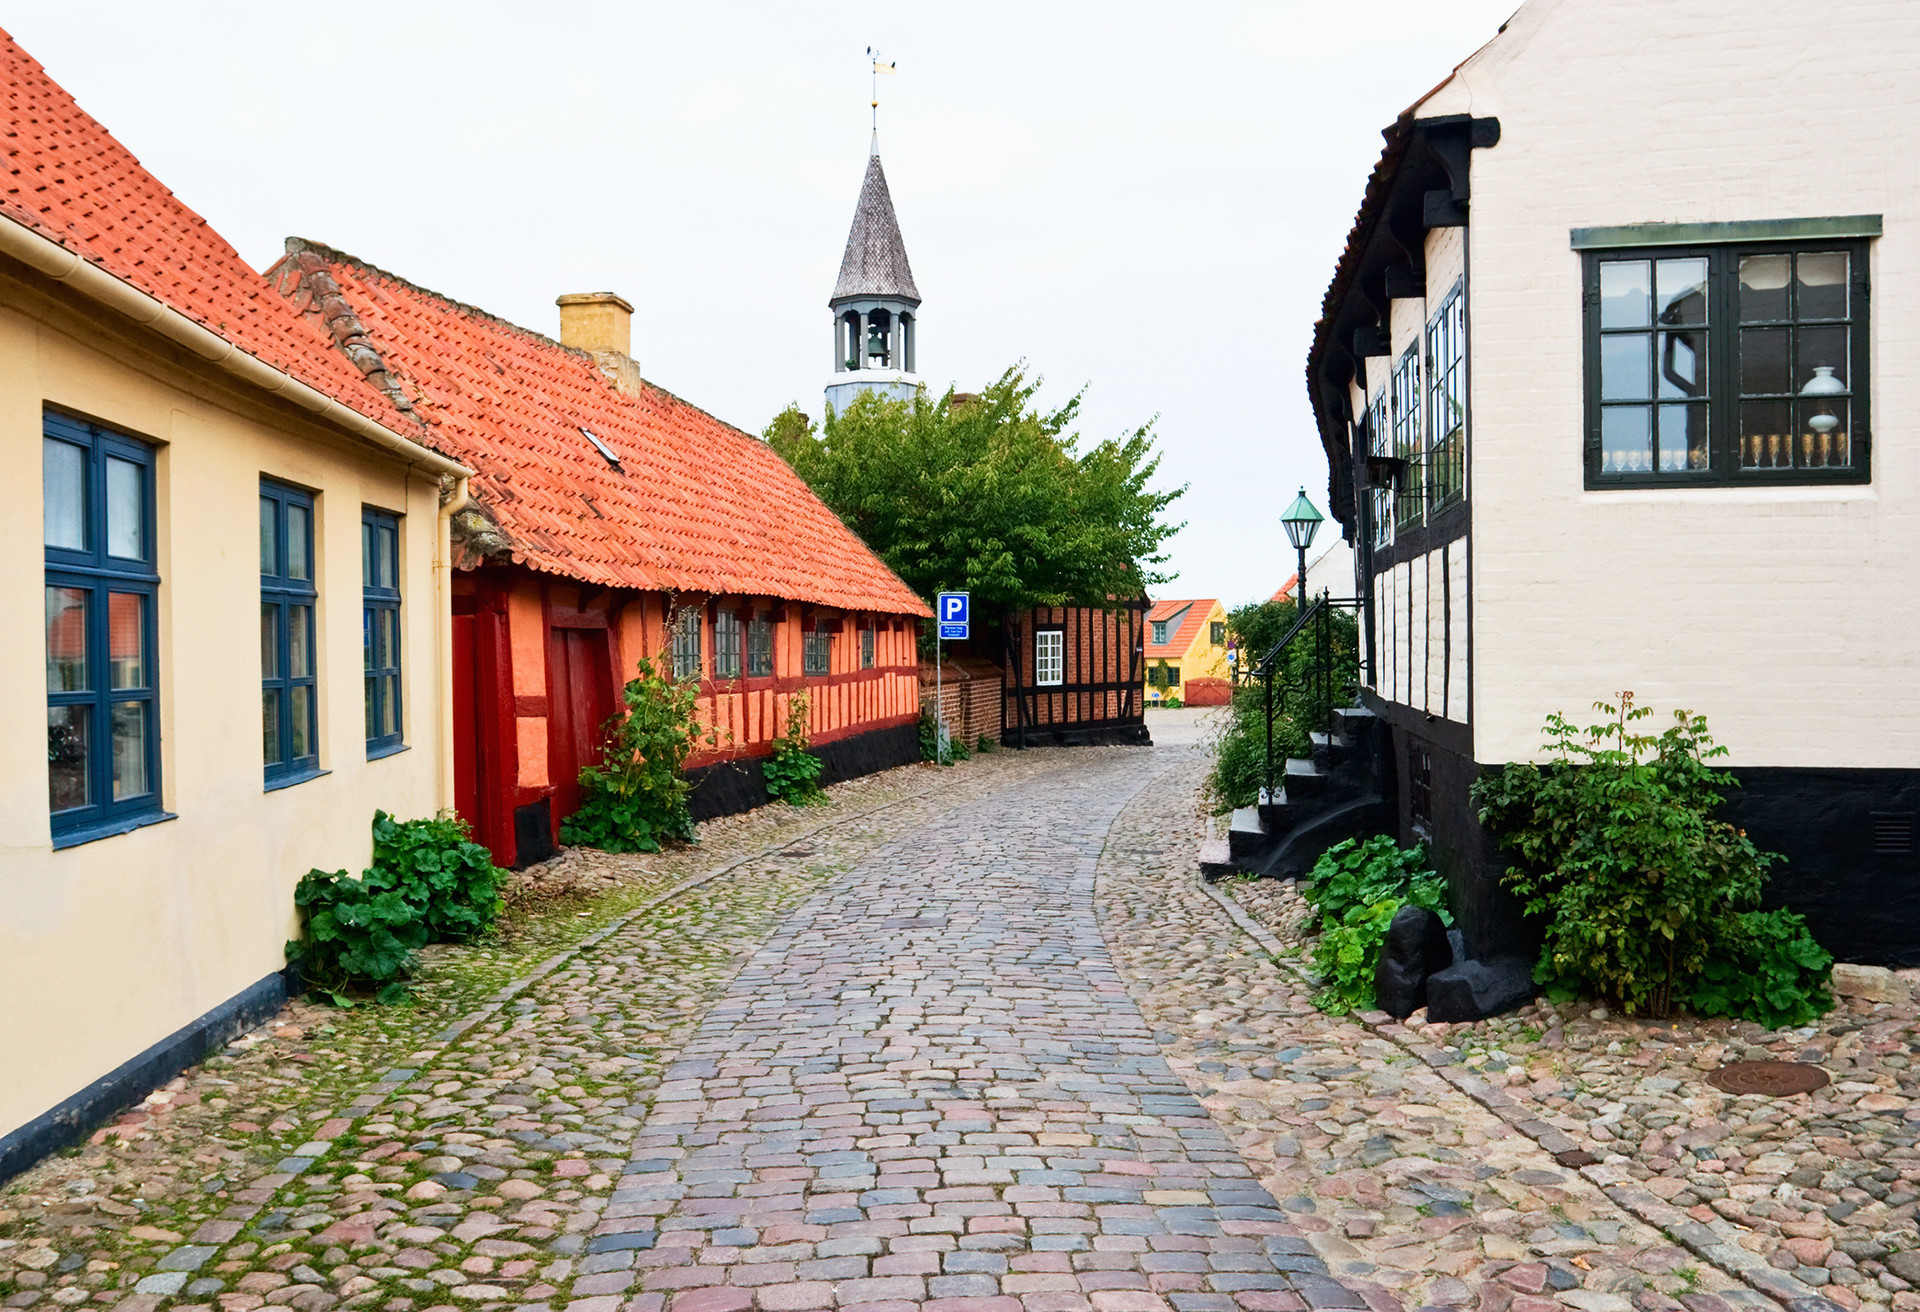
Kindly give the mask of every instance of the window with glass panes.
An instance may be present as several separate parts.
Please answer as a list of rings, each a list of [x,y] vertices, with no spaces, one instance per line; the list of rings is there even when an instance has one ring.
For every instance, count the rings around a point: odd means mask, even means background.
[[[1226,640],[1226,623],[1222,621],[1211,621],[1209,625],[1209,637],[1210,645],[1218,647],[1224,645]]]
[[[1396,525],[1418,524],[1424,515],[1424,465],[1421,435],[1420,343],[1414,342],[1398,359],[1389,382],[1393,455],[1402,462],[1394,517]]]
[[[1044,630],[1035,632],[1035,686],[1054,686],[1064,684],[1064,632],[1058,629]]]
[[[1587,475],[1591,486],[1691,483],[1863,481],[1867,480],[1867,316],[1865,243],[1815,241],[1593,251],[1587,254]]]
[[[876,661],[876,633],[871,621],[860,630],[861,669],[873,669]]]
[[[700,678],[702,671],[701,635],[702,617],[698,607],[685,607],[676,614],[672,634],[672,663],[674,680],[681,681]]]
[[[362,517],[363,597],[363,657],[366,741],[370,755],[402,747],[400,602],[398,545],[399,523],[396,515],[367,507]]]
[[[747,638],[747,672],[750,677],[768,677],[774,674],[774,626],[771,613],[761,612],[754,615],[748,625]]]
[[[1383,386],[1371,399],[1365,415],[1371,454],[1387,458],[1393,456],[1393,436],[1391,428],[1387,388]],[[1391,543],[1394,523],[1393,489],[1390,483],[1380,482],[1369,488],[1372,543],[1376,548]]]
[[[1426,479],[1429,510],[1437,511],[1458,501],[1463,493],[1464,467],[1464,345],[1465,335],[1463,287],[1456,283],[1426,327],[1427,388],[1426,434]]]
[[[733,611],[716,612],[714,623],[714,674],[715,678],[730,679],[741,677],[742,667],[743,626],[738,613]]]
[[[260,487],[259,513],[261,592],[261,647],[263,702],[263,754],[268,786],[294,782],[318,773],[315,606],[317,599],[314,564],[313,499],[306,491],[263,478]]]
[[[810,676],[824,676],[830,673],[830,634],[826,626],[828,621],[809,620],[803,632],[803,674]]]
[[[154,523],[154,448],[118,433],[64,416],[48,414],[43,426],[43,510],[45,561],[49,805],[55,847],[120,830],[161,814],[156,660],[158,575]]]

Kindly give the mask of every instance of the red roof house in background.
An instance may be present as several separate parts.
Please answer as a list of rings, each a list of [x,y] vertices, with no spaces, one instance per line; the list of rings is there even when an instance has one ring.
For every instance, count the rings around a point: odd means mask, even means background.
[[[561,341],[555,341],[323,247],[295,239],[267,277],[393,405],[412,415],[432,445],[472,467],[471,504],[455,515],[454,654],[455,779],[458,809],[503,864],[544,859],[560,823],[578,804],[578,770],[598,760],[603,726],[642,656],[701,684],[700,717],[719,732],[719,746],[690,761],[696,816],[723,814],[766,800],[759,766],[798,692],[808,695],[811,738],[826,760],[828,781],[918,759],[917,620],[931,612],[764,443],[643,380],[629,350],[630,305],[610,293],[561,297]]]

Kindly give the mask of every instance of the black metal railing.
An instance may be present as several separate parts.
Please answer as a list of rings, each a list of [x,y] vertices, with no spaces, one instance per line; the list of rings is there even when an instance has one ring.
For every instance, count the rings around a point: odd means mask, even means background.
[[[1273,733],[1276,717],[1285,716],[1304,735],[1310,752],[1313,732],[1331,733],[1335,707],[1350,702],[1357,687],[1357,652],[1347,652],[1336,631],[1335,614],[1341,610],[1359,610],[1360,600],[1351,598],[1336,599],[1324,592],[1314,600],[1252,668],[1251,677],[1261,681],[1265,736],[1264,791],[1261,802],[1275,799],[1276,759]],[[1299,641],[1305,641],[1306,660],[1289,659]]]

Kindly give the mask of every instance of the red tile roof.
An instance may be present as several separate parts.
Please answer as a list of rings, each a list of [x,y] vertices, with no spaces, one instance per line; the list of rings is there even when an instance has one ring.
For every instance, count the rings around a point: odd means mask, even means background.
[[[1147,616],[1149,624],[1145,654],[1150,659],[1177,659],[1186,656],[1192,647],[1201,627],[1211,615],[1217,603],[1216,599],[1199,599],[1195,600],[1173,600],[1157,602]],[[1158,644],[1152,641],[1152,621],[1172,620],[1183,608],[1187,608],[1177,627],[1172,630],[1166,643]]]
[[[645,382],[632,397],[615,389],[588,354],[422,288],[341,253],[296,239],[268,277],[297,309],[326,324],[349,352],[377,352],[378,360],[355,357],[372,379],[395,389],[433,436],[432,445],[473,468],[472,494],[512,543],[513,559],[538,570],[604,586],[773,597],[845,608],[927,616],[928,607],[843,524],[766,443]],[[586,428],[618,457],[616,469],[581,431]]]
[[[6,82],[0,152],[6,172],[0,182],[0,215],[18,222],[195,321],[243,351],[338,400],[410,440],[418,440],[418,427],[399,413],[385,395],[367,386],[359,370],[297,319],[234,248],[160,182],[6,33],[0,30],[0,70]]]

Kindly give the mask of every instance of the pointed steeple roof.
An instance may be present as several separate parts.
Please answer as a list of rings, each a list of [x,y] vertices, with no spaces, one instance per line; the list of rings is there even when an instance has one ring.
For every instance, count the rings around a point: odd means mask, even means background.
[[[870,157],[838,279],[829,304],[860,297],[883,297],[909,300],[917,306],[921,299],[914,282],[881,161],[876,146]]]

